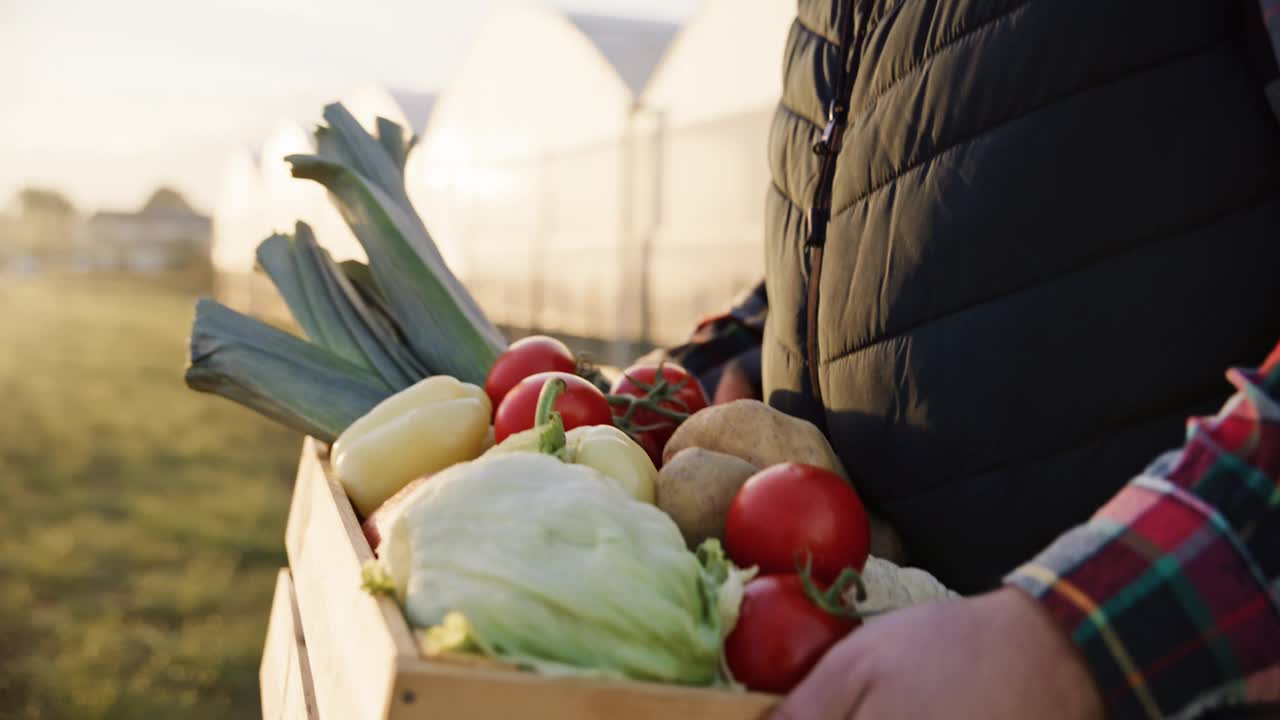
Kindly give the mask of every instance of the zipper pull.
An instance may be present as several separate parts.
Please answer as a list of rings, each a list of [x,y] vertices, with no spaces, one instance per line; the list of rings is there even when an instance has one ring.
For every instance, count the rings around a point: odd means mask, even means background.
[[[835,134],[838,126],[844,122],[846,110],[833,99],[828,105],[827,121],[823,129],[821,137],[813,146],[813,152],[821,157],[833,153],[836,149]]]

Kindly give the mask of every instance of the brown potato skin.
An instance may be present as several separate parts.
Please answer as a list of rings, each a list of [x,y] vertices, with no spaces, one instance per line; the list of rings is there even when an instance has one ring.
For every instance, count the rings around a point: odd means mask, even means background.
[[[676,456],[692,448],[732,456],[761,469],[780,463],[795,462],[818,466],[835,472],[846,479],[850,477],[821,431],[811,423],[785,414],[758,400],[742,399],[706,408],[694,414],[679,426],[664,448],[664,465],[672,462]],[[871,554],[902,564],[908,562],[908,554],[901,538],[891,526],[869,512],[871,531]],[[723,533],[723,516],[718,531]],[[727,512],[729,496],[722,512]]]
[[[663,457],[664,465],[683,449],[698,447],[738,457],[760,468],[784,462],[797,462],[825,468],[848,478],[847,474],[822,432],[811,423],[785,414],[758,400],[742,399],[719,405],[714,405],[697,412],[681,424],[665,446]]]
[[[665,512],[674,520],[689,548],[694,549],[707,538],[723,538],[726,516],[730,505],[739,489],[759,468],[737,457],[691,446],[676,454],[667,461],[659,473],[655,489],[657,507]]]

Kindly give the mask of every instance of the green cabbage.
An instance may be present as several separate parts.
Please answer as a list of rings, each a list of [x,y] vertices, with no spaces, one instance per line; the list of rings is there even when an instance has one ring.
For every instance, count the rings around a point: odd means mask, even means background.
[[[586,675],[704,685],[718,682],[723,641],[736,618],[747,573],[731,566],[714,540],[696,556],[688,551],[674,522],[654,506],[633,500],[590,468],[566,463],[547,455],[519,452],[456,465],[426,483],[388,518],[379,563],[389,576],[411,625],[430,629],[426,643],[436,649],[476,648],[485,653],[548,674]]]

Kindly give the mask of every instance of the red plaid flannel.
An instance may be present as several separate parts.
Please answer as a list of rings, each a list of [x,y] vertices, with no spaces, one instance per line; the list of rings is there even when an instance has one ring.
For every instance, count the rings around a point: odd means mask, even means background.
[[[1113,718],[1187,716],[1217,705],[1280,703],[1280,349],[1279,345],[1259,371],[1230,370],[1228,377],[1238,390],[1216,417],[1190,420],[1185,448],[1160,458],[1084,525],[1067,533],[1034,560],[1015,571],[1006,580],[1036,596],[1070,633],[1092,670]]]

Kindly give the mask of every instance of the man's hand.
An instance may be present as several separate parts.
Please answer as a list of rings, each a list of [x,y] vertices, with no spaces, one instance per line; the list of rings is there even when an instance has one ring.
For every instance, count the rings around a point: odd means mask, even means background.
[[[724,364],[719,383],[712,399],[712,404],[722,404],[741,399],[762,399],[752,384],[749,376],[737,359],[733,359]]]
[[[1006,588],[975,598],[937,602],[900,611],[865,624],[832,648],[775,712],[772,720],[884,720],[890,718],[982,718],[990,720],[1084,720],[1104,717],[1100,695],[1080,656],[1065,634],[1035,601],[1015,588]]]

